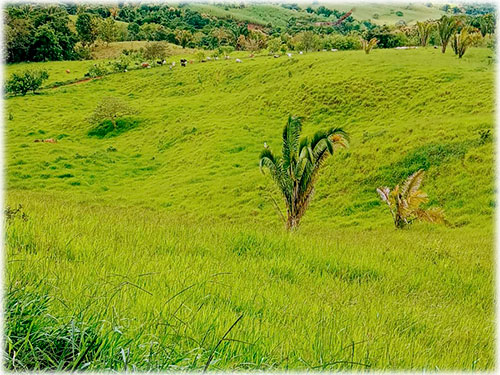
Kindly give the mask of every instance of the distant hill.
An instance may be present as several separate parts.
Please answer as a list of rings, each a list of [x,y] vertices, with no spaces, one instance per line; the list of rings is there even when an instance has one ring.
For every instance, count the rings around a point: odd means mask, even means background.
[[[376,24],[389,24],[393,25],[398,21],[402,20],[409,24],[424,20],[440,18],[445,12],[440,9],[440,5],[408,4],[386,4],[368,3],[356,4],[340,3],[338,4],[318,3],[314,5],[303,4],[299,4],[300,11],[286,8],[282,5],[252,4],[241,6],[234,4],[223,4],[191,3],[183,6],[200,12],[200,13],[218,17],[226,17],[258,24],[270,24],[274,26],[284,26],[291,17],[312,21],[326,21],[330,18],[313,13],[308,13],[305,8],[310,7],[316,10],[320,5],[332,10],[338,10],[344,12],[354,9],[352,17],[359,21],[368,20]]]

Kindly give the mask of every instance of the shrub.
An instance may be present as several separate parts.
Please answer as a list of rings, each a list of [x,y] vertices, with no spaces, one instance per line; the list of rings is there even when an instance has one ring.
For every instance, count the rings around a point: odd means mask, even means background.
[[[87,133],[88,137],[104,138],[113,137],[121,134],[127,131],[137,127],[139,125],[139,121],[128,118],[117,119],[114,125],[111,120],[105,120],[96,126]],[[117,149],[111,146],[105,151],[111,152],[115,152]]]
[[[120,57],[113,62],[113,67],[115,71],[120,72],[124,71],[124,70],[128,69],[132,62],[132,57],[129,55],[122,54]]]
[[[38,71],[30,70],[20,74],[14,73],[11,77],[6,84],[6,92],[13,94],[20,94],[24,96],[27,92],[31,91],[34,93],[40,88],[42,84],[49,76],[46,70],[42,70]]]
[[[379,14],[378,13],[374,13],[372,16],[373,19],[379,19]]]
[[[117,98],[111,97],[106,97],[98,104],[94,111],[93,115],[89,118],[89,122],[94,124],[101,125],[105,121],[109,121],[115,130],[119,127],[118,126],[117,120],[125,116],[131,115],[137,112],[131,108],[124,102]]]
[[[323,47],[328,49],[332,48],[340,50],[354,50],[361,49],[362,46],[360,41],[357,37],[353,36],[347,36],[339,34],[332,34],[324,39]]]
[[[204,52],[202,51],[198,51],[200,52],[197,52],[195,56],[197,60],[197,61],[201,62],[201,61],[205,60],[206,56]]]
[[[100,77],[109,73],[105,66],[101,64],[93,64],[89,69],[85,76],[94,78],[96,77]]]
[[[92,51],[90,47],[89,46],[77,45],[74,49],[76,57],[75,55],[75,57],[80,60],[91,60],[92,58]]]
[[[395,16],[402,17],[403,17],[404,14],[402,13],[404,12],[398,11],[394,13],[397,15]]]

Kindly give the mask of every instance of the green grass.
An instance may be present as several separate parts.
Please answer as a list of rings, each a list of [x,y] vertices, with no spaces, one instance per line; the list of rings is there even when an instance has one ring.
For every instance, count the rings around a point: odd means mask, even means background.
[[[36,368],[139,369],[209,369],[363,369],[490,370],[494,367],[493,216],[494,208],[493,141],[481,139],[479,131],[494,128],[494,66],[487,64],[487,49],[472,49],[460,60],[450,53],[421,48],[414,50],[374,50],[369,56],[360,51],[295,55],[294,59],[265,57],[194,64],[170,70],[166,67],[110,75],[95,81],[43,91],[38,95],[6,98],[6,160],[6,204],[16,208],[20,202],[29,219],[13,218],[6,225],[7,300],[23,306],[43,299],[44,311],[22,314],[14,308],[7,313],[11,344],[9,368],[24,369]],[[281,201],[268,176],[259,173],[258,156],[264,141],[279,152],[282,128],[289,114],[304,116],[304,135],[338,124],[351,134],[351,147],[334,155],[326,164],[299,232],[286,234],[269,196]],[[443,206],[451,226],[415,225],[404,231],[394,231],[388,210],[378,202],[375,187],[394,184],[420,167],[428,171],[423,187],[434,205]],[[92,126],[85,121],[103,96],[118,96],[140,111],[140,123],[125,132],[102,138],[88,136]],[[58,144],[34,143],[35,138],[59,138]],[[37,335],[27,336],[23,328],[33,322]],[[56,342],[42,357],[46,337]],[[79,327],[80,337],[71,336],[72,321]],[[67,353],[68,339],[74,350]],[[19,67],[8,66],[7,74]]]

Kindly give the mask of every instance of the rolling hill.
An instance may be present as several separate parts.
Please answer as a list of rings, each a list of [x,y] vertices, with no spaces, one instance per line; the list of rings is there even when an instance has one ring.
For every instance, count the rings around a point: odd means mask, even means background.
[[[14,215],[6,224],[7,299],[16,303],[9,312],[8,337],[22,337],[23,327],[35,327],[28,344],[40,351],[67,341],[43,338],[65,336],[79,355],[49,366],[96,370],[239,369],[290,369],[359,370],[363,369],[490,370],[494,367],[494,284],[493,219],[495,206],[493,169],[494,67],[488,61],[488,49],[471,48],[461,60],[431,47],[406,50],[323,52],[276,58],[269,56],[214,61],[170,69],[166,66],[114,74],[86,82],[42,90],[39,94],[5,99],[6,203],[11,209],[19,206],[27,216]],[[351,134],[350,148],[336,152],[325,164],[313,200],[297,233],[286,233],[272,200],[282,202],[269,176],[258,171],[259,154],[265,142],[280,154],[282,129],[289,115],[303,116],[303,135],[338,125]],[[405,230],[395,231],[388,209],[380,203],[375,190],[379,185],[393,186],[421,167],[427,171],[423,187],[430,197],[429,205],[443,207],[450,225],[415,224]],[[137,110],[122,129],[101,137],[92,135],[88,119],[102,98],[118,97]],[[20,350],[8,365],[17,369],[33,368],[42,364]],[[48,66],[52,76],[65,76],[66,62],[30,64],[31,68]],[[14,306],[41,306],[40,313],[24,315]],[[89,62],[74,62],[75,78]],[[68,326],[83,332],[76,342]],[[33,142],[39,139],[56,138],[58,143]],[[7,66],[7,75],[20,67]]]

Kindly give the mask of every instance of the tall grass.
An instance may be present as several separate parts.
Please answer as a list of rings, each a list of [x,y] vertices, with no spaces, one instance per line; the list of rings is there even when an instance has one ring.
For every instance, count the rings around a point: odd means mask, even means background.
[[[303,229],[294,235],[262,227],[252,229],[239,226],[215,225],[173,217],[155,210],[110,207],[67,201],[38,194],[24,193],[9,195],[10,202],[24,202],[29,221],[15,219],[7,225],[8,344],[9,366],[19,369],[51,368],[136,369],[201,368],[226,369],[428,369],[489,369],[493,364],[493,288],[492,237],[490,230],[434,228],[419,224],[410,231],[396,231],[391,228],[369,231],[349,229],[330,232],[320,225]]]

